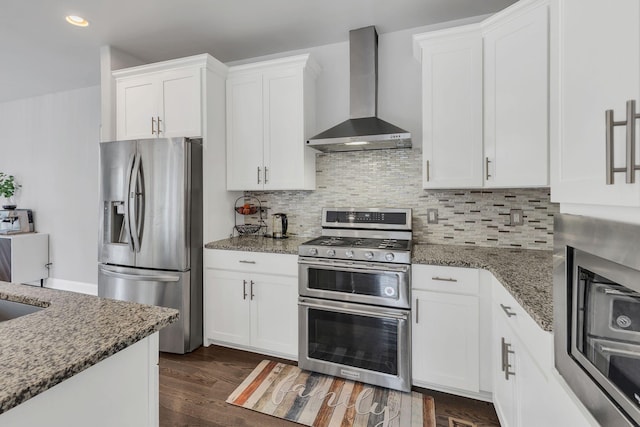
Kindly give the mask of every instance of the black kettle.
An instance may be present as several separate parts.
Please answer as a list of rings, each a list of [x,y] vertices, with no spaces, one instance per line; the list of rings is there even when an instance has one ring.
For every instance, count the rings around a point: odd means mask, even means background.
[[[273,213],[272,237],[276,239],[281,239],[289,237],[285,234],[287,233],[288,223],[287,214],[283,213]]]

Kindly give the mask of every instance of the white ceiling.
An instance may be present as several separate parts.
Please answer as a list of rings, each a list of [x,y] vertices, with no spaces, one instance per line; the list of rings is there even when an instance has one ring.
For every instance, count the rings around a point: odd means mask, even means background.
[[[108,44],[148,63],[206,52],[225,62],[333,43],[348,40],[348,30],[374,24],[380,34],[498,11],[516,1],[509,0],[1,0],[0,8],[0,102],[99,84],[99,48]],[[70,14],[82,15],[92,24],[86,28],[77,28],[66,23],[64,17]]]

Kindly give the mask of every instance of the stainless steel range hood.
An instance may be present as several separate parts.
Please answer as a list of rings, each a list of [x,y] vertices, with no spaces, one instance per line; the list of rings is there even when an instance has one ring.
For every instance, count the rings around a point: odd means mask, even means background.
[[[340,151],[351,151],[396,148],[410,148],[412,144],[410,133],[377,117],[377,52],[378,38],[374,25],[355,30],[351,30],[349,34],[350,46],[350,119],[343,122],[309,139],[306,145],[323,152]]]

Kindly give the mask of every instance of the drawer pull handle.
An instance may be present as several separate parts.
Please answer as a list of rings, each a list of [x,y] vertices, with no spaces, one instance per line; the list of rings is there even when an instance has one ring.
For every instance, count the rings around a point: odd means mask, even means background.
[[[515,312],[511,311],[510,312],[511,308],[510,306],[506,306],[502,304],[499,305],[508,317],[516,316],[517,315]]]
[[[250,264],[256,264],[256,262],[255,261],[245,260],[239,260],[239,263]]]
[[[451,282],[456,282],[459,280],[452,278],[448,278],[436,277],[432,277],[432,280],[440,281]]]

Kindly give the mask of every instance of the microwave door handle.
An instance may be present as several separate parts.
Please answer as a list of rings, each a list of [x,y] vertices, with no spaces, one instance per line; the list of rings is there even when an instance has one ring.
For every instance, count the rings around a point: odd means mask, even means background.
[[[137,201],[138,197],[137,190],[139,179],[140,155],[136,152],[132,175],[132,181],[130,185],[130,190],[129,197],[130,203],[129,208],[131,236],[132,234],[134,251],[139,252],[140,250],[138,217],[138,205]]]
[[[126,229],[128,236],[128,244],[131,252],[135,251],[133,240],[133,236],[131,222],[130,207],[130,203],[131,185],[134,162],[136,154],[134,152],[130,157],[126,171],[125,193],[124,202]]]

